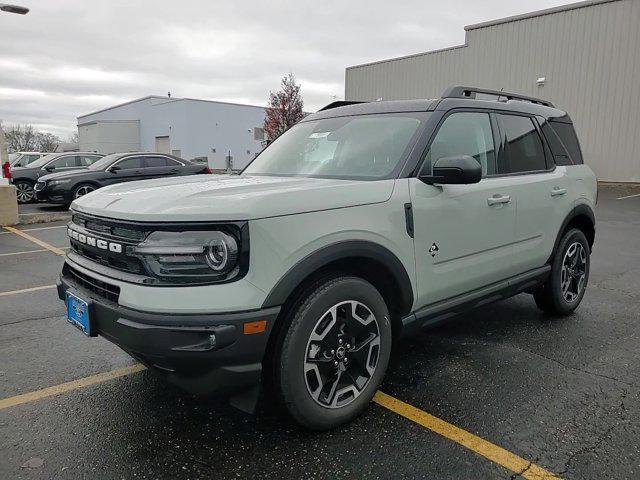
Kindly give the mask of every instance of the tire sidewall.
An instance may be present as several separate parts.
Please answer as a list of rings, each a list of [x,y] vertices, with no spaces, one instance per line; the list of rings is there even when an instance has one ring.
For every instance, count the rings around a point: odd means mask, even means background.
[[[559,245],[558,250],[553,262],[550,282],[551,290],[551,299],[558,312],[565,314],[571,312],[576,309],[581,302],[587,288],[590,272],[590,248],[587,239],[583,232],[577,229],[572,229],[566,233]],[[568,248],[575,242],[579,242],[586,251],[585,279],[583,287],[576,300],[572,302],[567,301],[562,294],[561,281],[561,273],[563,261]]]
[[[381,295],[371,284],[357,277],[342,277],[322,283],[299,307],[293,314],[292,322],[285,336],[279,361],[281,393],[287,407],[296,420],[309,428],[318,429],[327,429],[349,421],[360,413],[370,402],[385,374],[390,355],[392,343],[391,324],[387,307]],[[362,303],[371,310],[377,321],[380,334],[380,350],[376,370],[359,396],[346,406],[339,408],[327,408],[316,403],[308,392],[304,372],[304,362],[308,340],[318,320],[334,305],[347,300],[354,300]]]

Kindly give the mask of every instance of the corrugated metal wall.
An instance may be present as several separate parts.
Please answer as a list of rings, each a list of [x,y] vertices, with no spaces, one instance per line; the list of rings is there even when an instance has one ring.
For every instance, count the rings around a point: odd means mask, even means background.
[[[640,182],[640,0],[619,0],[603,2],[583,2],[582,7],[490,25],[468,28],[465,46],[348,68],[345,82],[346,100],[437,98],[447,86],[457,84],[519,92],[551,100],[557,106],[568,111],[574,120],[580,139],[585,159],[601,181]],[[538,88],[536,81],[538,77],[546,77],[545,85]]]

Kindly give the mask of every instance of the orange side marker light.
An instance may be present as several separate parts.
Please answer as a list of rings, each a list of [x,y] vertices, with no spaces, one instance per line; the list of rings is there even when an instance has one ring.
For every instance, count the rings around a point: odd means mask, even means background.
[[[267,322],[266,320],[259,320],[257,321],[247,322],[243,324],[243,334],[247,335],[252,334],[262,333],[266,330]]]

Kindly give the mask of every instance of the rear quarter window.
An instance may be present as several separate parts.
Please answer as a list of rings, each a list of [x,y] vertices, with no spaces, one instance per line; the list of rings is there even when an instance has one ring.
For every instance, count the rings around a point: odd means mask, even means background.
[[[578,139],[573,124],[550,121],[549,125],[561,143],[564,147],[570,158],[570,164],[583,164],[583,159]],[[551,145],[552,150],[553,152],[553,146]]]

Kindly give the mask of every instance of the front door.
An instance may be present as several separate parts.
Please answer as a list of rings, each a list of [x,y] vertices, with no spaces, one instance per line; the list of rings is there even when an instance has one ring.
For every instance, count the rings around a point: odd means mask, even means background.
[[[445,118],[432,142],[423,167],[430,171],[432,162],[442,157],[465,155],[473,156],[482,165],[483,177],[479,183],[467,185],[428,185],[416,178],[408,179],[414,218],[414,238],[418,292],[416,306],[420,307],[465,293],[504,279],[514,274],[512,262],[516,207],[510,179],[506,177],[490,177],[495,174],[496,162],[492,124],[489,114],[485,112],[455,111]]]
[[[159,153],[171,153],[170,148],[170,137],[168,136],[158,136],[156,137],[155,138],[155,142],[156,152]]]

